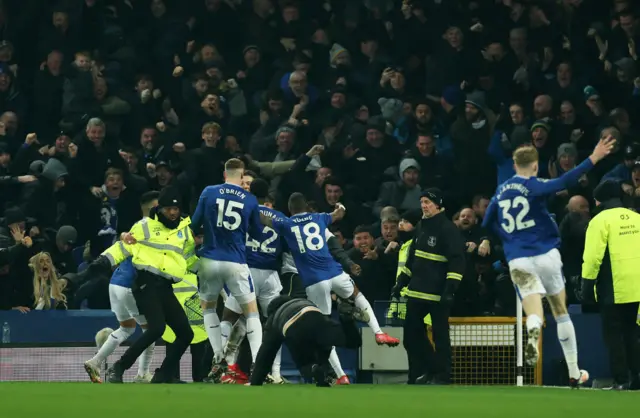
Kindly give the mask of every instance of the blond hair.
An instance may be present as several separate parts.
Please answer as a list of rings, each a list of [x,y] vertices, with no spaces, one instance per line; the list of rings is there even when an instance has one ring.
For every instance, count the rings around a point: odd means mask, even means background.
[[[533,163],[537,163],[539,159],[538,150],[532,145],[523,145],[516,149],[513,153],[513,160],[515,165],[519,168],[526,168],[530,167]]]
[[[208,122],[203,125],[201,130],[202,134],[210,132],[219,134],[221,130],[221,126],[218,123],[214,122]]]
[[[244,170],[245,166],[242,160],[235,158],[233,158],[228,160],[225,164],[225,173],[232,177],[242,177]]]
[[[67,299],[63,292],[66,287],[66,283],[60,280],[54,266],[49,254],[45,252],[40,252],[29,259],[29,266],[34,274],[33,278],[34,298],[35,303],[34,306],[38,306],[39,302],[42,300],[44,304],[44,309],[51,309],[51,298],[58,302],[66,305]],[[48,273],[45,275],[42,269],[42,264],[48,264]]]

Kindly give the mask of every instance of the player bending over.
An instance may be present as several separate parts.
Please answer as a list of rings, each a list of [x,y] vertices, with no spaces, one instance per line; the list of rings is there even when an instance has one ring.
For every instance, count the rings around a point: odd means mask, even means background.
[[[368,325],[374,331],[376,342],[381,345],[397,346],[400,341],[382,332],[371,306],[363,294],[357,291],[350,276],[344,272],[340,264],[334,260],[329,251],[325,232],[331,223],[343,218],[345,210],[341,204],[332,214],[307,213],[307,201],[301,193],[294,193],[290,196],[288,204],[291,218],[275,219],[261,216],[262,223],[273,228],[285,241],[290,250],[306,290],[307,298],[317,306],[324,315],[331,315],[331,291],[344,300],[353,297],[356,307],[362,311],[364,316],[368,318]],[[344,376],[335,348],[329,356],[329,361],[339,377]]]
[[[94,357],[84,363],[85,370],[93,383],[102,383],[100,368],[109,356],[125,341],[134,334],[137,323],[146,331],[147,323],[144,315],[140,314],[131,289],[136,275],[131,259],[127,259],[113,272],[109,286],[109,293],[111,309],[121,326],[109,336]],[[133,382],[140,383],[147,383],[151,381],[150,365],[153,355],[155,344],[151,344],[142,354],[139,359],[138,372]],[[142,213],[147,217],[151,208],[157,206],[159,192],[147,192],[140,199]]]
[[[538,179],[538,151],[531,145],[526,145],[515,150],[513,156],[516,175],[501,185],[492,199],[483,222],[483,227],[491,227],[501,238],[511,277],[527,317],[528,340],[525,354],[527,364],[533,366],[538,362],[538,343],[543,323],[542,297],[546,296],[557,324],[558,337],[567,363],[571,387],[577,387],[588,380],[588,373],[578,367],[577,343],[573,324],[566,308],[566,297],[561,257],[558,249],[560,242],[558,228],[547,210],[546,198],[572,186],[597,163],[609,154],[616,141],[609,136],[600,141],[589,158],[559,178],[551,180]]]
[[[353,349],[360,347],[362,342],[359,331],[352,317],[345,313],[341,313],[339,325],[323,314],[319,308],[307,299],[294,299],[288,296],[280,296],[270,303],[268,310],[268,319],[265,329],[265,336],[256,361],[250,384],[257,386],[262,385],[276,355],[283,343],[287,345],[292,358],[304,378],[313,378],[318,386],[329,386],[326,380],[326,374],[323,366],[327,361],[331,352],[335,352],[335,346]]]
[[[244,164],[239,159],[230,159],[225,164],[225,183],[206,187],[200,197],[192,222],[193,230],[197,231],[204,225],[204,240],[198,271],[200,290],[205,327],[214,352],[214,364],[210,380],[215,382],[224,371],[222,337],[219,317],[216,312],[217,297],[225,286],[238,303],[247,321],[247,334],[254,362],[262,340],[262,326],[260,321],[254,288],[246,258],[246,243],[248,231],[252,237],[264,229],[260,222],[259,206],[256,198],[241,187],[244,171]]]

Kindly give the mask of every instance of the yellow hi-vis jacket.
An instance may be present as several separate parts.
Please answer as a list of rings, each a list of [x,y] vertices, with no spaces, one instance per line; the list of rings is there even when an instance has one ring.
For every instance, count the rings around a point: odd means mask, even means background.
[[[409,254],[409,250],[412,240],[410,240],[403,244],[399,252],[397,272],[396,273],[396,280],[403,271]],[[387,318],[389,319],[393,318],[393,316],[397,311],[397,318],[404,320],[406,315],[406,303],[402,302],[403,303],[391,303],[391,304],[387,313]],[[424,323],[431,326],[431,318],[429,313],[424,319]]]
[[[190,228],[191,221],[189,217],[183,218],[177,229],[169,229],[156,219],[147,217],[136,223],[132,228],[130,232],[138,242],[134,244],[127,244],[121,241],[117,242],[102,253],[111,262],[112,266],[119,264],[127,258],[131,256],[133,265],[136,270],[146,271],[175,282],[181,281],[191,267],[197,260],[195,253],[195,243]]]
[[[197,276],[192,273],[188,273],[184,278],[184,280],[173,284],[174,293],[177,299],[186,311],[187,311],[186,302],[198,292],[197,287]],[[200,343],[208,339],[205,329],[203,328],[204,322],[202,316],[202,311],[199,303],[192,308],[198,312],[186,312],[189,319],[189,322],[194,333],[194,337],[190,344],[195,344]],[[163,335],[162,334],[162,339],[168,343],[173,343],[176,337],[172,329],[167,326]],[[199,319],[194,317],[199,313]]]
[[[620,207],[615,207],[602,211],[591,220],[587,228],[585,246],[583,255],[582,276],[584,280],[596,280],[596,295],[599,302],[605,304],[620,304],[640,302],[640,279],[638,279],[638,270],[640,270],[640,254],[637,249],[640,245],[640,215],[628,209]]]

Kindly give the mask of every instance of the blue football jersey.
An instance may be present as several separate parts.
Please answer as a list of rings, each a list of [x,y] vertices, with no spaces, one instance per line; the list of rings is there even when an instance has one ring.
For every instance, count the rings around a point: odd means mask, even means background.
[[[111,279],[110,284],[116,285],[127,288],[131,288],[136,277],[137,273],[133,265],[131,258],[127,258],[121,263],[119,265],[113,273]]]
[[[273,229],[264,225],[261,231],[253,237],[248,237],[247,242],[247,263],[250,268],[266,270],[278,270],[278,260],[282,250],[280,235]],[[273,209],[260,205],[259,209],[262,214],[272,219],[281,219],[285,217],[282,213]]]
[[[327,245],[326,230],[332,221],[330,214],[305,213],[286,218],[274,219],[273,224],[275,231],[284,238],[294,260],[298,271],[305,287],[336,277],[343,273],[342,267],[333,258]]]
[[[259,207],[255,196],[245,191],[242,187],[227,183],[209,186],[204,189],[201,195],[196,209],[192,219],[192,229],[197,232],[202,225],[204,232],[204,243],[198,255],[215,260],[246,264],[246,248],[247,234],[254,236],[262,230],[263,226],[260,222]]]
[[[516,175],[499,186],[487,209],[483,222],[483,226],[494,231],[502,240],[505,255],[507,262],[518,258],[542,255],[560,246],[560,239],[557,225],[548,211],[546,203],[548,196],[571,187],[578,182],[579,178],[593,167],[591,160],[587,159],[578,166],[557,179],[546,180],[533,177],[527,178]]]

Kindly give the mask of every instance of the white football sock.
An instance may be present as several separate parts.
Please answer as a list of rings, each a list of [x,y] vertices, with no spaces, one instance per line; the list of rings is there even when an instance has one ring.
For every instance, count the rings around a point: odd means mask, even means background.
[[[214,352],[214,358],[217,363],[223,358],[222,341],[221,335],[220,322],[218,316],[215,309],[203,309],[203,316],[206,332]]]
[[[128,328],[120,327],[110,335],[94,357],[90,360],[98,366],[105,362],[108,356],[112,354],[116,349],[118,347],[132,335],[134,334],[136,328]]]
[[[223,351],[224,351],[228,341],[232,326],[231,322],[227,321],[221,321],[220,325],[221,335],[221,340]]]
[[[252,361],[255,363],[256,358],[260,347],[262,343],[262,325],[260,321],[259,315],[257,312],[253,312],[246,315],[247,338],[249,342],[251,350],[252,357]]]
[[[247,331],[246,318],[243,316],[236,321],[231,330],[229,338],[225,351],[225,358],[228,364],[235,364],[237,359],[239,348],[240,345],[246,335]]]
[[[150,367],[154,352],[155,346],[155,342],[143,351],[143,352],[138,360],[138,376],[144,376],[150,372]]]
[[[527,330],[530,331],[537,328],[538,329],[542,327],[543,323],[542,319],[537,315],[533,314],[532,315],[528,315],[527,318],[526,322]]]
[[[277,378],[281,377],[281,358],[282,346],[278,351],[274,360],[272,367],[272,371],[271,373],[272,377]]]
[[[338,378],[340,378],[345,375],[345,373],[341,366],[341,364],[335,348],[336,347],[333,347],[329,357],[329,362],[336,374]]]
[[[569,376],[571,378],[576,379],[580,378],[580,370],[578,366],[578,358],[577,341],[574,326],[569,315],[563,315],[556,318],[558,338],[562,348],[568,368]]]
[[[381,334],[382,332],[376,317],[370,304],[366,298],[362,293],[358,293],[358,294],[355,298],[355,306],[363,311],[366,311],[369,316],[369,320],[368,325],[372,330],[376,334]]]

